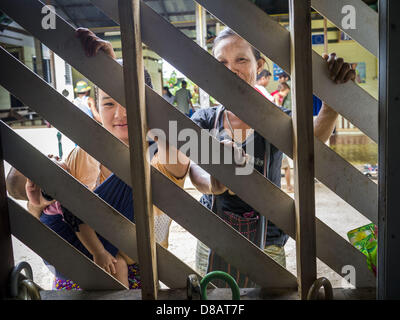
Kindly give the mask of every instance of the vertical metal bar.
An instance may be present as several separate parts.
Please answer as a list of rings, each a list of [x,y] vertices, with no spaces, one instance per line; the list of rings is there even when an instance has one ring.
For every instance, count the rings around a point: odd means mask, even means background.
[[[40,77],[44,79],[43,68],[43,51],[41,42],[37,39],[35,37],[34,42],[35,47],[36,63],[36,72]]]
[[[14,266],[14,261],[12,245],[10,224],[5,181],[4,170],[3,151],[1,139],[1,132],[0,134],[0,299],[9,298],[9,278],[11,271]]]
[[[324,35],[324,52],[327,53],[328,53],[328,39],[327,24],[327,20],[325,17],[323,21]]]
[[[157,274],[156,252],[154,232],[154,221],[152,207],[150,172],[150,165],[146,159],[148,148],[146,137],[148,131],[145,98],[144,67],[142,53],[142,47],[140,23],[140,0],[119,0],[119,12],[121,31],[122,50],[124,65],[124,78],[126,109],[128,121],[130,153],[132,185],[134,201],[135,222],[137,227],[137,243],[142,285],[142,299],[157,299],[157,287],[158,283]]]
[[[50,50],[49,49],[50,53],[50,62],[51,80],[51,84],[53,87],[53,88],[57,90],[56,75],[55,65],[55,61],[54,52]]]
[[[294,177],[295,195],[296,229],[296,248],[298,284],[301,299],[306,299],[309,288],[316,279],[316,240],[314,178],[314,147],[312,101],[312,62],[310,0],[290,0],[289,5],[291,44],[291,72],[292,76],[293,140]]]
[[[400,11],[400,2],[396,0],[380,0],[379,5],[380,44],[379,53],[380,64],[379,91],[379,183],[378,240],[378,282],[377,299],[400,299],[400,218],[399,214],[400,206],[398,199],[398,192],[400,188],[400,172],[398,168],[400,161],[400,152],[398,146],[398,141],[400,134],[400,88],[398,84],[398,75],[400,71],[400,64],[398,60],[400,53],[400,23],[397,16]]]

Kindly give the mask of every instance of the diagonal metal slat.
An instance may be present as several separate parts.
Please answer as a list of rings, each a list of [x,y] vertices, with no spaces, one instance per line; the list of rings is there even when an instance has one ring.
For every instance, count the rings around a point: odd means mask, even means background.
[[[252,127],[265,137],[286,154],[292,155],[292,124],[290,119],[286,117],[284,113],[271,102],[211,56],[208,52],[200,48],[197,44],[152,10],[145,2],[141,4],[141,21],[142,41],[148,45],[170,63],[178,67],[185,74],[196,81],[198,85],[214,97],[247,123],[251,123]],[[90,0],[95,5],[116,22],[119,23],[117,1],[99,0]],[[251,105],[252,112],[248,112],[246,105]],[[192,63],[194,59],[202,63]],[[154,30],[163,30],[163,32],[154,32]]]
[[[129,164],[129,154],[126,146],[118,139],[91,118],[84,113],[71,102],[58,92],[46,82],[4,49],[0,47],[0,59],[3,71],[0,75],[0,84],[7,90],[24,101],[25,104],[30,106],[52,124],[56,124],[58,130],[67,134],[72,141],[79,142],[79,146],[88,151],[101,145],[102,153],[98,159],[107,167],[112,167],[116,160],[113,155],[118,155],[118,161]],[[129,166],[114,166],[116,175],[130,185],[130,170]],[[26,90],[26,86],[21,81],[21,79],[29,83],[34,90]],[[74,124],[74,130],[71,130],[71,124]],[[89,130],[90,135],[86,134]],[[46,97],[45,101],[42,97]]]
[[[363,214],[366,207],[365,215],[373,221],[376,221],[377,213],[377,186],[368,178],[359,174],[358,170],[349,164],[347,164],[339,157],[329,157],[332,153],[328,147],[317,141],[317,145],[316,152],[322,153],[315,158],[316,167],[336,168],[346,171],[347,175],[347,180],[333,179],[331,175],[323,170],[316,170],[316,177],[332,190],[356,209]],[[196,52],[191,52],[190,56],[204,62],[198,64],[202,69],[210,63],[210,59],[216,61],[211,56],[207,55],[203,56],[204,51],[165,20],[143,4],[142,7],[142,32],[146,34],[142,37],[144,41],[148,40],[152,40],[152,45],[156,45],[159,52],[165,59],[164,53],[168,58],[175,59],[177,64],[186,68],[182,70],[189,76],[193,75],[195,80],[202,78],[202,73],[197,73],[183,64],[186,56],[183,47],[178,51],[170,44],[176,41],[192,49],[197,48]],[[327,76],[326,62],[318,56],[317,59],[313,59],[313,64],[319,64],[319,67],[313,67],[314,76],[313,81],[314,86],[321,87],[321,90],[337,97],[343,95],[354,101],[351,91],[351,86],[356,84],[336,85],[332,85],[331,80]],[[118,22],[118,15],[115,6],[115,1],[97,0],[90,0],[97,6],[105,12],[109,17]],[[364,122],[374,122],[377,118],[377,114],[372,115],[364,111],[357,116],[362,117]],[[157,32],[151,32],[152,28],[164,30],[162,37],[165,39],[168,38],[168,43],[162,44],[157,37]],[[370,105],[370,101],[366,97],[372,98],[368,95],[361,95],[358,99],[364,105]],[[352,181],[358,188],[352,188],[350,193],[342,191],[349,189],[348,181]],[[218,88],[229,94],[233,91],[231,86]],[[253,126],[253,122],[249,122],[247,118],[248,111],[242,119]],[[357,109],[348,108],[347,113],[357,113]],[[292,158],[292,149],[289,154],[286,150],[280,149]],[[219,6],[220,2],[215,0],[212,5]],[[249,11],[256,12],[261,10],[254,6],[255,9]],[[281,118],[291,119],[285,113]],[[207,78],[208,81],[217,79],[217,77]],[[324,159],[325,163],[321,164],[319,159]],[[267,14],[261,13],[268,19],[270,19]],[[235,5],[241,3],[242,0],[239,0]],[[222,68],[218,64],[214,67]],[[195,65],[189,60],[191,66]],[[288,137],[288,132],[283,133]],[[215,86],[219,86],[216,80]],[[269,124],[262,125],[266,127],[270,125]],[[268,139],[271,137],[263,135]],[[254,7],[250,3],[250,8]],[[278,126],[276,122],[273,126]],[[317,55],[314,51],[313,56]],[[318,74],[317,69],[321,71]],[[182,56],[178,55],[183,52]],[[175,41],[174,37],[178,37]],[[187,72],[195,72],[191,74]]]
[[[353,81],[343,84],[333,84],[329,77],[328,69],[326,66],[326,61],[321,58],[314,50],[312,56],[313,88],[314,94],[346,118],[374,141],[378,142],[378,101]]]
[[[198,77],[198,85],[204,88],[209,93],[228,106],[240,117],[253,125],[256,130],[268,138],[271,142],[288,155],[292,155],[291,128],[292,124],[290,119],[286,117],[284,113],[245,82],[219,63],[204,50],[200,51],[198,45],[181,33],[176,34],[175,27],[160,17],[149,7],[144,2],[141,6],[142,36],[143,42],[148,42],[168,50],[162,54],[173,64],[185,63],[185,73],[189,75],[194,72],[202,74],[208,73],[213,74],[217,71],[221,74],[215,78],[225,79],[220,84],[226,89],[221,91],[218,82],[206,77]],[[56,20],[56,28],[45,30],[37,22],[43,18],[41,11],[44,4],[36,0],[23,0],[17,1],[3,0],[0,7],[18,23],[48,46],[52,50],[90,79],[100,78],[94,82],[122,105],[126,105],[123,90],[123,73],[118,71],[119,64],[115,61],[101,52],[93,58],[89,59],[85,54],[80,42],[75,36],[74,28],[57,15]],[[201,56],[201,61],[206,60],[208,62],[201,65],[193,64],[191,59],[182,59],[178,50],[165,41],[166,37],[145,27],[155,22],[158,29],[170,32],[182,38],[178,40],[190,46],[184,56]],[[113,15],[118,16],[117,1],[107,1],[102,4],[113,4]],[[249,113],[242,105],[248,105],[250,100],[254,112]],[[19,14],[29,9],[30,15],[23,17]],[[105,66],[99,69],[94,66],[99,65]],[[106,73],[109,77],[100,77]],[[153,48],[156,52],[158,48]]]
[[[316,248],[317,252],[317,257],[340,275],[343,276],[348,275],[348,267],[354,267],[356,279],[355,280],[355,286],[358,288],[372,288],[376,287],[376,279],[372,272],[368,269],[367,264],[366,256],[355,248],[345,239],[340,236],[332,229],[320,220],[316,219],[317,244]]]
[[[147,7],[143,4],[142,18],[141,16],[142,26],[142,33],[147,34],[142,36],[143,41],[154,35],[151,35],[151,28],[158,29],[162,25],[162,30],[168,30],[168,32],[164,32],[163,35],[164,39],[168,38],[170,48],[171,41],[174,42],[173,37],[177,37],[179,39],[178,43],[182,44],[184,40],[186,45],[191,48],[190,42],[193,43],[191,40],[187,41],[187,39],[183,39],[185,37],[181,37],[181,33],[168,29],[168,22],[161,21],[154,12],[150,9],[143,9]],[[366,201],[370,200],[364,196],[365,194],[362,189],[365,185],[369,190],[367,194],[371,195],[375,195],[373,198],[376,198],[377,193],[373,191],[377,189],[370,180],[364,176],[360,176],[354,167],[347,165],[350,167],[345,169],[350,173],[350,180],[362,181],[361,188],[354,188],[353,194],[356,194],[358,198],[365,199]],[[117,14],[115,10],[115,5],[112,1],[96,0],[91,0],[94,4],[104,11],[107,15],[115,21],[118,22],[118,18]],[[340,190],[344,189],[344,185],[340,185],[341,181],[339,181],[339,187],[338,185],[332,185],[332,179],[323,176],[318,178],[322,181],[322,180],[333,190]],[[317,148],[323,152],[323,155],[330,151],[326,146],[321,143],[316,142]],[[181,68],[183,57],[178,57],[175,61],[180,68],[187,74],[189,74],[186,69]],[[157,51],[153,46],[154,45],[160,48],[162,40],[158,38],[159,42],[157,43],[155,42],[150,46]],[[353,203],[360,203],[360,201],[352,201],[352,199],[347,196],[348,201],[353,205]],[[367,281],[367,285],[374,285],[374,283],[370,277]],[[165,47],[161,48],[162,52],[161,56],[165,57]],[[343,160],[339,165],[340,169],[346,164]],[[175,33],[173,35],[168,37],[169,32]],[[168,56],[166,60],[173,59],[173,57]],[[331,232],[332,237],[335,237],[335,233]],[[363,273],[368,277],[368,272]],[[324,61],[319,56],[318,59]],[[203,58],[198,56],[199,60]],[[359,255],[357,256],[360,258],[363,256]],[[373,212],[370,216],[374,216]],[[341,194],[342,198],[345,195]],[[202,63],[201,66],[206,65]],[[327,69],[325,65],[324,70]],[[353,248],[349,250],[351,252]],[[218,100],[220,98],[217,96]],[[174,53],[177,55],[177,52]],[[197,78],[194,79],[197,81]],[[329,163],[332,164],[332,161]],[[158,53],[160,54],[160,50]],[[337,183],[338,181],[334,181]]]
[[[82,123],[86,116],[82,113],[74,114],[75,107],[68,101],[19,62],[13,57],[7,55],[8,59],[2,63],[13,71],[13,76],[8,78],[9,81],[15,77],[17,82],[7,82],[7,86],[14,87],[12,92],[23,101],[32,102],[31,107],[42,112],[48,120],[49,109],[54,109],[54,118],[51,122],[58,126],[64,124],[67,136],[79,131]],[[209,170],[223,181],[229,181],[228,186],[249,203],[256,206],[262,214],[273,221],[293,237],[295,233],[294,224],[294,212],[292,199],[256,172],[249,177],[245,176],[235,179],[235,175],[224,167],[211,165],[203,165],[204,169]],[[147,93],[147,104],[152,106],[149,115],[149,123],[150,127],[163,129],[169,137],[169,127],[166,119],[177,122],[177,130],[189,128],[196,131],[200,137],[200,128],[169,104],[161,97],[148,88]],[[111,164],[113,171],[118,170],[122,173],[129,171],[129,163],[124,155],[127,151],[127,147],[118,140],[111,140],[106,143],[122,144],[120,152],[107,154],[101,151],[94,145],[88,145],[87,151],[100,160],[107,159]],[[336,251],[346,252],[345,259],[347,264],[357,258],[357,254],[353,256],[355,248],[352,248],[332,231],[330,236],[334,239],[327,242],[335,245]],[[46,96],[46,101],[38,100],[31,100],[29,93],[17,80],[23,78],[36,88],[35,92],[39,97]],[[86,128],[85,135],[90,132],[89,136],[97,136],[99,141],[106,141],[107,133],[101,126],[95,125],[90,131]],[[261,199],[253,196],[261,192],[267,196],[271,195],[279,207],[265,206],[265,198]],[[160,194],[155,192],[152,197],[155,202]],[[328,264],[333,263],[328,256],[323,259]],[[44,83],[43,88],[36,83],[40,81]],[[73,121],[63,124],[64,120],[73,119]],[[58,117],[61,109],[63,113],[63,118]],[[78,134],[76,142],[80,143],[81,138]],[[241,187],[244,181],[248,187],[246,188]],[[329,159],[324,162],[330,168]],[[335,270],[340,273],[341,267]],[[4,74],[10,74],[6,69]],[[53,96],[59,98],[53,101]],[[119,157],[113,157],[116,153]],[[157,118],[151,115],[158,115]],[[178,146],[182,146],[183,141]]]
[[[261,10],[253,3],[247,0],[237,0],[233,1],[225,0],[212,1],[204,0],[195,1],[216,17],[222,22],[236,32],[242,37],[267,56],[289,74],[291,71],[290,50],[290,32],[284,27],[278,23],[267,14]],[[256,45],[250,40],[258,38]],[[258,30],[256,34],[253,33],[256,28]]]
[[[8,197],[11,233],[40,256],[52,265],[57,266],[57,270],[62,274],[67,276],[75,281],[83,290],[120,290],[127,289],[123,284],[107,273],[88,258],[33,216],[13,200]]]
[[[129,178],[129,157],[127,147],[116,138],[87,116],[40,78],[15,58],[0,47],[0,59],[5,67],[0,76],[0,84],[25,103],[30,106],[88,152],[95,155],[97,159],[111,169],[129,185],[132,185]],[[236,178],[234,165],[223,165],[223,159],[218,159],[220,164],[200,164],[204,169],[223,181],[246,201],[254,206],[259,212],[268,217],[277,224],[288,226],[288,232],[294,233],[293,216],[288,212],[293,212],[293,203],[291,198],[256,171],[248,175],[241,176],[240,179]],[[193,122],[166,102],[150,88],[146,87],[146,98],[149,109],[149,127],[161,129],[169,136],[169,123],[166,119],[177,122],[177,132],[181,132],[185,129],[190,129],[196,132],[198,137],[202,136],[201,129]],[[215,141],[221,157],[228,151],[207,132],[202,133]],[[36,89],[28,92],[19,79],[24,79]],[[276,206],[265,207],[265,200],[270,203],[275,202]],[[262,198],[257,196],[257,192],[262,192],[266,196]],[[201,147],[199,149],[199,159],[203,157]],[[102,151],[100,155],[97,146],[101,146]],[[242,188],[243,183],[247,184],[248,188]],[[183,145],[185,141],[179,141],[179,146]],[[118,166],[115,158],[118,153]],[[43,95],[47,97],[43,102]],[[211,149],[208,154],[212,154]],[[63,117],[58,116],[62,113]]]
[[[129,167],[128,147],[82,112],[49,85],[16,59],[0,47],[0,59],[5,67],[4,72],[0,74],[0,84],[52,123],[62,132],[69,136],[87,151],[112,170],[130,186]],[[246,175],[236,178],[234,165],[223,165],[223,156],[230,150],[225,148],[207,132],[202,130],[193,122],[169,104],[150,88],[146,87],[146,95],[147,105],[151,106],[149,114],[149,127],[164,130],[166,137],[170,135],[169,121],[177,121],[177,132],[181,132],[186,129],[191,129],[200,137],[204,135],[215,142],[221,158],[217,159],[220,164],[212,164],[208,161],[201,165],[204,169],[223,181],[246,201],[254,206],[260,212],[271,219],[278,225],[287,225],[290,233],[294,233],[293,216],[288,213],[293,211],[293,203],[291,198],[256,171]],[[35,90],[27,91],[19,79],[25,79]],[[276,206],[265,207],[265,201],[276,202]],[[199,148],[199,160],[203,157],[203,148]],[[256,195],[260,191],[266,195],[262,199]],[[185,142],[180,140],[178,147],[182,146]],[[245,189],[241,188],[244,183],[249,186]],[[212,150],[208,150],[208,155],[212,155]],[[48,97],[44,102],[42,96]],[[101,146],[101,154],[97,146]],[[118,160],[113,156],[118,154]],[[92,140],[86,138],[91,136]],[[63,117],[58,116],[62,113]]]
[[[79,111],[76,113],[77,108],[21,63],[13,57],[0,49],[0,60],[7,66],[6,73],[13,70],[13,76],[4,82],[7,88],[11,90],[16,96],[20,97],[22,101],[29,101],[32,108],[36,110],[42,110],[48,119],[47,114],[52,115],[54,113],[52,119],[55,125],[62,124],[65,129],[67,134],[78,131],[83,134],[88,135],[87,132],[91,132],[87,127],[83,132],[79,128],[84,120],[89,120],[90,123],[95,123],[83,113]],[[122,160],[119,164],[122,168],[121,172],[129,171],[127,166],[130,162],[125,160],[124,154],[128,151],[127,146],[122,144],[119,140],[109,140],[109,143],[120,144],[120,150],[114,149],[117,153],[110,153],[113,157],[118,154]],[[148,101],[158,106],[152,112],[160,115],[159,111],[166,107],[158,102],[166,101],[148,87],[148,96],[153,98]],[[108,136],[108,132],[96,124],[91,129],[94,133],[89,135],[98,137],[99,141],[108,141],[101,135]],[[32,97],[17,80],[23,78],[36,88]],[[290,197],[282,198],[283,192],[279,189],[275,187],[267,194],[281,194],[282,202],[288,204],[290,209],[292,207]],[[285,213],[275,209],[272,209],[278,217],[288,217]],[[184,115],[177,111],[171,106],[167,104],[168,109],[179,116],[184,117]],[[159,180],[162,174],[157,171],[153,171],[153,179]],[[50,97],[46,101],[36,100],[34,98],[44,96]],[[101,151],[93,146],[88,150],[96,150],[93,155],[98,155]],[[154,192],[153,198],[156,203],[161,194]],[[199,127],[189,120],[185,119],[188,122],[200,132]],[[115,168],[115,160],[112,160],[109,169]],[[270,264],[274,262],[268,256],[264,256],[264,259],[269,260]],[[235,176],[230,172],[226,172],[228,177]],[[257,173],[259,179],[268,181]],[[283,224],[288,224],[287,221],[282,222],[280,219],[277,220]],[[60,119],[59,114],[63,112],[63,119]],[[69,119],[73,119],[69,124],[65,121]],[[266,285],[266,279],[260,282]],[[172,182],[169,187],[176,187]],[[78,134],[76,142],[80,143]],[[240,256],[236,256],[236,260],[240,260]],[[154,98],[159,99],[154,103]],[[2,79],[0,77],[0,83],[3,83]],[[261,207],[262,202],[258,201]],[[198,203],[192,199],[193,203]],[[220,143],[216,141],[221,148]],[[219,239],[220,235],[215,238]],[[182,118],[178,121],[182,122]],[[108,149],[112,149],[110,145]],[[239,182],[238,188],[241,186]],[[270,269],[270,265],[266,266]],[[215,171],[219,168],[214,168]]]
[[[360,0],[312,0],[311,4],[314,9],[324,16],[352,38],[377,57],[378,56],[379,40],[379,20],[378,13],[369,7],[367,4]],[[354,20],[356,23],[355,28],[345,28],[343,24],[343,20],[348,14],[352,14],[354,11]],[[350,11],[344,6],[351,6]]]
[[[154,201],[155,205],[165,212],[182,226],[223,257],[260,286],[266,288],[282,287],[285,288],[293,288],[297,287],[296,277],[269,257],[255,245],[245,238],[199,202],[195,201],[189,194],[176,185],[171,184],[171,182],[166,176],[162,175],[159,179],[152,179],[152,184],[153,192],[159,195]],[[171,201],[171,198],[179,199],[179,201]],[[191,208],[190,213],[196,214],[189,214],[187,208]],[[153,172],[158,170],[152,167]],[[264,272],[268,269],[268,275]],[[153,173],[152,177],[156,177]]]
[[[0,57],[3,62],[3,71],[0,75],[0,84],[36,110],[52,123],[57,123],[57,128],[68,135],[73,141],[77,141],[86,150],[90,150],[97,145],[101,145],[104,152],[99,159],[107,167],[111,167],[115,160],[111,155],[118,154],[122,163],[129,163],[129,157],[125,145],[89,117],[85,115],[77,108],[21,63],[0,47]],[[364,176],[352,166],[348,165],[342,158],[316,139],[316,177],[373,222],[377,222],[377,187],[375,183]],[[171,107],[167,104],[161,108],[156,108],[162,101],[151,89],[147,87],[148,106],[155,106],[149,110],[150,128],[163,128],[167,133],[169,128],[164,120],[167,115],[160,117],[158,115],[168,112]],[[270,189],[261,192],[278,200],[282,208],[277,213],[278,218],[274,222],[280,225],[288,224],[284,221],[279,220],[289,217],[280,213],[291,208],[291,204],[282,198],[281,192],[274,191]],[[178,131],[188,128],[196,130],[196,126],[177,112]],[[209,165],[203,165],[204,169],[222,180],[227,181],[230,174],[226,174],[222,171]],[[114,172],[130,185],[128,166],[116,166]],[[240,195],[262,211],[263,203],[257,204],[257,199],[254,195],[256,190],[246,189],[242,192],[249,191],[250,198],[244,194]],[[20,82],[21,78],[34,85],[36,89],[28,92]],[[74,130],[70,130],[70,124],[75,122],[79,118],[79,125]],[[231,181],[230,185],[233,190],[241,190],[240,186]],[[266,180],[255,173],[256,178],[243,177],[246,181],[251,179]],[[274,214],[269,211],[267,215],[273,220]],[[64,121],[60,121],[59,115],[62,111]],[[92,133],[87,136],[85,128]],[[258,182],[256,189],[263,184]],[[360,187],[352,188],[353,184]],[[41,98],[47,96],[46,101]],[[121,65],[117,71],[121,71]],[[340,171],[343,175],[337,175]]]
[[[371,221],[376,224],[378,220],[378,188],[377,184],[363,174],[334,151],[319,140],[314,138],[315,162],[315,175],[319,181],[328,187],[335,193]]]
[[[198,0],[197,2],[203,6],[210,12],[244,38],[257,49],[265,53],[275,51],[268,57],[275,61],[279,57],[283,57],[285,61],[280,66],[290,75],[290,68],[285,67],[290,65],[290,51],[279,51],[281,47],[287,46],[289,31],[285,30],[278,22],[271,21],[270,17],[255,5],[246,0],[237,0],[233,1],[227,0]],[[324,101],[334,109],[341,114],[372,139],[376,142],[378,141],[378,102],[362,88],[353,82],[339,85],[334,85],[329,78],[326,63],[315,51],[313,54],[313,88],[314,94]],[[268,26],[264,26],[264,20],[269,21]],[[162,37],[167,38],[167,34],[163,33]],[[332,3],[336,5],[336,1],[328,1]],[[149,44],[150,48],[154,43]],[[224,9],[229,6],[229,10]],[[285,36],[281,34],[288,34]],[[185,50],[178,50],[181,52]]]
[[[148,105],[152,105],[154,109],[154,114],[161,115],[168,110],[171,110],[172,114],[159,117],[150,117],[150,122],[153,121],[151,126],[162,128],[167,132],[168,128],[165,127],[166,122],[153,123],[159,119],[163,119],[178,120],[178,124],[186,124],[180,128],[186,128],[192,126],[197,129],[199,128],[177,111],[149,88],[147,88],[147,93]],[[262,204],[256,206],[260,208],[260,212],[265,215],[273,221],[278,221],[277,224],[284,230],[294,238],[294,230],[293,209],[281,211],[282,213],[287,212],[291,212],[291,214],[283,214],[279,215],[279,210],[275,215],[271,215],[271,210],[266,215],[265,212],[266,210],[263,202]],[[268,188],[268,184],[261,184],[259,182],[257,186],[267,188],[262,194],[270,194],[271,192],[275,192],[274,194],[280,196],[274,199],[282,199],[278,202],[281,206],[283,205],[289,208],[293,208],[293,203],[291,199],[279,189],[276,192],[274,188]],[[3,64],[10,67],[15,75],[19,74],[19,76],[26,79],[30,79],[29,75],[25,74],[21,75],[18,70],[21,68],[22,64],[18,62],[14,66],[11,60]],[[91,153],[101,161],[101,159],[108,156],[103,153],[99,153],[96,148],[92,145],[88,145],[87,151]],[[237,187],[233,186],[232,190],[236,191],[236,188],[240,196],[253,205],[253,201],[248,201],[248,197],[240,190],[248,191],[248,188],[243,189],[239,186]],[[69,136],[69,132],[76,130],[79,131],[79,127],[74,127],[76,123],[76,117],[73,122],[66,126],[66,132]],[[34,107],[41,107],[44,112],[46,112],[46,103],[42,101],[36,101],[37,105]],[[16,95],[24,101],[27,94],[26,90],[21,90],[20,95]],[[46,91],[35,91],[42,96],[53,96],[50,92]],[[49,106],[54,108],[60,104],[57,104],[63,101],[56,100],[54,104]],[[57,125],[62,120],[58,117],[55,117],[54,120]],[[211,170],[217,177],[221,177],[218,174],[218,170]],[[351,258],[352,248],[351,248],[349,253],[345,258]],[[66,109],[63,111],[67,114],[66,116],[68,119],[68,114],[70,111],[70,109]],[[55,96],[59,97],[64,100],[67,100],[56,92]],[[100,130],[103,129],[99,126],[95,126],[94,130]],[[333,238],[338,237],[333,231],[332,236]],[[258,194],[256,193],[263,189],[258,189],[252,194]],[[18,81],[12,85],[18,87]],[[125,164],[121,164],[120,167],[123,168]],[[339,274],[341,269],[337,270],[336,270]],[[54,90],[46,84],[51,90],[49,91]],[[118,139],[116,143],[121,143]],[[263,180],[267,181],[265,178],[261,177]],[[84,116],[81,112],[80,117]],[[126,168],[122,173],[127,171]],[[11,57],[12,59],[17,60],[15,58]],[[228,182],[228,186],[231,187],[231,186]],[[109,160],[111,163],[112,161],[110,158]],[[80,144],[80,140],[75,140],[78,141]],[[212,167],[207,168],[210,170]],[[221,180],[225,182],[225,179]],[[98,135],[100,133],[95,133]],[[62,106],[62,103],[59,105]],[[126,157],[122,157],[123,159]],[[33,76],[37,77],[36,75]],[[6,84],[10,85],[9,83]],[[340,248],[341,246],[337,247]]]
[[[82,53],[82,57],[81,57],[83,61],[82,63],[86,65],[89,64],[96,62],[96,58],[91,59],[87,59]],[[93,70],[95,70],[97,69],[93,67],[89,68],[86,68],[92,70],[93,73],[94,72],[95,73]],[[282,227],[283,229],[290,228],[290,225],[286,225],[285,227]],[[48,40],[54,42],[55,39],[50,37]],[[78,51],[79,50],[81,50],[80,45],[79,43],[77,46]],[[112,87],[119,87],[117,86],[109,86],[110,89],[112,89]],[[113,63],[113,61],[109,61],[108,59],[108,63]],[[106,69],[107,66],[104,66],[103,70]],[[56,48],[59,46],[55,45],[53,46]],[[109,77],[112,74],[107,73]],[[58,37],[57,40],[61,37]],[[57,41],[54,43],[58,43]],[[103,60],[101,63],[104,62]],[[121,68],[120,65],[119,68]],[[114,84],[116,83],[114,82],[113,82]],[[98,59],[97,62],[99,61]],[[99,69],[98,67],[97,70]],[[105,82],[107,81],[102,81]],[[339,272],[341,271],[336,271]],[[287,118],[289,118],[288,116]],[[71,40],[72,42],[72,39]],[[119,80],[119,77],[118,78]],[[118,81],[117,82],[118,84]]]
[[[198,164],[204,169],[208,170],[231,189],[241,198],[273,222],[278,221],[277,225],[293,238],[295,238],[294,203],[290,197],[262,176],[258,174],[253,173],[250,179],[245,176],[235,177],[242,182],[237,185],[235,180],[233,180],[235,176],[233,172],[231,177],[225,175],[224,172],[229,170],[228,165],[221,166],[217,165]],[[357,282],[357,287],[373,287],[375,284],[374,278],[365,263],[365,256],[358,251],[347,241],[341,237],[334,231],[317,218],[316,222],[317,256],[341,276],[342,268],[346,265],[351,265],[355,266],[358,275]],[[177,121],[177,130],[190,129],[196,131],[200,136],[200,129],[195,124],[188,120],[186,116],[179,112],[158,95],[147,95],[147,102],[158,116],[151,119],[149,123],[151,127],[162,129],[169,137],[169,132],[168,121]],[[314,148],[319,151],[323,148],[328,149],[323,143],[315,138]],[[261,194],[265,195],[259,205],[252,195],[253,193],[258,195]],[[359,174],[364,178],[353,166],[344,165],[343,170],[355,170],[355,177]],[[328,173],[336,170],[329,168],[330,162],[323,159],[326,166],[328,166]],[[180,148],[184,142],[179,140],[176,144],[172,141],[171,143]],[[273,201],[269,202],[269,193],[274,193]],[[349,189],[342,192],[354,192],[351,188],[351,183]],[[328,179],[336,179],[335,175],[326,177]],[[274,203],[274,206],[266,206],[265,203]],[[168,206],[161,209],[168,213]],[[348,164],[342,158],[340,164]],[[151,185],[155,186],[159,182],[155,182]],[[317,165],[315,170],[321,170]],[[278,190],[283,194],[277,194]],[[280,218],[279,214],[285,216]],[[258,180],[259,175],[262,180]],[[242,188],[244,184],[247,188]],[[172,183],[170,188],[173,188]]]
[[[29,178],[45,189],[48,194],[57,199],[78,217],[119,248],[135,261],[138,261],[136,243],[136,229],[135,225],[93,193],[52,161],[38,151],[6,125],[0,121],[1,136],[3,144],[3,152],[6,161]],[[161,254],[160,264],[164,263],[164,259],[167,255],[168,260],[173,262],[169,268],[162,268],[167,273],[159,272],[159,279],[171,288],[181,288],[186,287],[186,282],[188,274],[196,274],[196,272],[169,252],[167,253],[157,242],[157,258]],[[39,168],[46,168],[46,174],[41,173]],[[72,195],[69,190],[77,190]],[[26,159],[29,159],[29,166],[26,165]],[[97,153],[102,153],[99,149]]]

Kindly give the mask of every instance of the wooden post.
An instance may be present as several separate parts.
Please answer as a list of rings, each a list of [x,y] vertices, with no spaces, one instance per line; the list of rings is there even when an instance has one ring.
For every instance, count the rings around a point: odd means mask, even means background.
[[[314,177],[314,138],[313,134],[312,81],[311,31],[310,0],[290,0],[289,4],[291,45],[292,102],[293,136],[294,181],[295,193],[296,231],[296,251],[299,292],[301,299],[306,299],[308,290],[316,278],[316,243]]]
[[[146,158],[148,150],[148,144],[146,140],[147,129],[147,119],[145,101],[144,67],[142,55],[142,47],[140,23],[140,0],[118,0],[121,31],[125,93],[127,117],[128,118],[130,153],[132,185],[134,202],[134,209],[135,221],[137,229],[137,243],[141,277],[142,283],[142,299],[157,299],[157,288],[158,284],[157,271],[155,239],[154,234],[154,220],[153,216],[150,179],[150,165]]]
[[[328,39],[327,24],[327,20],[328,19],[324,18],[323,22],[324,28],[323,26],[324,30],[324,51],[327,55],[328,53]]]
[[[3,152],[1,140],[0,136],[0,258],[0,300],[10,297],[9,288],[9,279],[11,271],[14,266],[14,261],[10,226],[8,208],[5,181],[4,171]]]

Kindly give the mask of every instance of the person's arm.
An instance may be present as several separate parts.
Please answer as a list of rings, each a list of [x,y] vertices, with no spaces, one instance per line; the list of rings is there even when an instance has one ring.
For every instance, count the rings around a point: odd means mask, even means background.
[[[166,170],[177,179],[183,178],[187,174],[189,167],[190,163],[190,159],[185,155],[182,152],[178,151],[176,147],[168,144],[167,143],[164,149],[160,144],[158,150],[160,157],[165,156],[166,162],[164,165]],[[178,161],[170,161],[169,156],[171,153],[174,157],[173,159]]]
[[[325,103],[323,101],[321,109],[318,115],[314,120],[314,135],[324,143],[328,140],[332,133],[335,127],[337,118],[338,118],[338,113],[330,107]]]
[[[338,113],[330,107],[324,102],[322,102],[322,106],[320,111],[317,117],[314,121],[314,135],[322,141],[325,142],[328,140],[331,135],[336,124]],[[336,85],[348,82],[350,80],[355,80],[355,71],[351,67],[349,63],[344,62],[343,58],[337,57],[335,53],[329,54],[331,55],[324,54],[323,58],[327,61],[327,65],[330,73],[330,78]]]
[[[211,176],[204,170],[198,165],[196,163],[192,162],[190,165],[190,169],[189,173],[190,177],[192,183],[198,191],[204,194],[210,194]]]
[[[79,232],[75,232],[78,238],[87,249],[93,256],[94,262],[102,268],[109,273],[114,274],[116,273],[115,265],[117,261],[104,247],[97,236],[95,232],[91,227],[86,224],[79,224]]]
[[[91,97],[89,97],[88,102],[89,107],[92,112],[94,119],[100,123],[102,122],[99,113],[96,108],[94,99]]]
[[[192,162],[190,166],[190,170],[189,172],[190,178],[192,183],[198,191],[204,194],[213,194],[218,195],[223,193],[228,190],[228,188],[204,170],[197,164]]]

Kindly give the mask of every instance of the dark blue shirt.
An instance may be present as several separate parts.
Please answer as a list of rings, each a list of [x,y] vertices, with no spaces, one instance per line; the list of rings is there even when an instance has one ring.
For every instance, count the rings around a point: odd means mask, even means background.
[[[248,137],[246,141],[242,146],[245,151],[249,139],[254,139],[254,168],[263,175],[265,162],[264,160],[265,148],[270,146],[269,161],[268,179],[280,188],[281,184],[281,174],[282,152],[273,145],[268,143],[258,132],[254,132],[254,135]],[[227,192],[215,197],[215,205],[213,209],[214,212],[221,211],[226,211],[233,212],[239,215],[250,212],[255,210],[236,195],[232,195]],[[214,128],[218,108],[222,106],[198,110],[191,118],[194,122],[202,128],[210,130]],[[265,245],[276,245],[283,246],[289,237],[280,229],[268,220],[267,229],[267,235]],[[210,195],[203,195],[201,202],[210,209],[212,200]],[[224,130],[223,125],[223,112],[218,120],[217,128],[220,131]],[[280,109],[291,117],[291,111],[283,108]],[[221,141],[225,136],[220,136]]]

